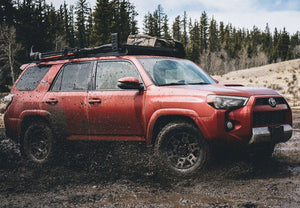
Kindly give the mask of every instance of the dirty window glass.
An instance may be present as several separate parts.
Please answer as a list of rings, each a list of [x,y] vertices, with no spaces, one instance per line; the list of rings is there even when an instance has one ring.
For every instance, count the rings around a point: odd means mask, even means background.
[[[126,77],[134,77],[138,78],[141,83],[141,80],[138,73],[135,68],[131,63],[127,62],[112,62],[109,61],[105,62],[98,62],[97,66],[96,81],[96,90],[111,90],[116,89],[120,90],[121,89],[117,86],[118,80],[118,79]]]
[[[49,70],[52,67],[49,65],[45,66],[36,66],[28,68],[23,74],[16,85],[16,88],[21,91],[31,91],[35,89],[38,85],[42,79]]]
[[[141,58],[139,60],[142,65],[149,75],[152,80],[157,86],[176,85],[192,85],[211,84],[216,82],[210,77],[200,68],[197,65],[190,61],[179,59],[175,59],[153,58]]]
[[[56,79],[54,85],[53,83],[52,91],[84,91],[88,90],[88,88],[91,76],[91,72],[92,68],[91,66],[91,62],[85,62],[83,63],[74,63],[65,65],[59,73],[58,77]]]

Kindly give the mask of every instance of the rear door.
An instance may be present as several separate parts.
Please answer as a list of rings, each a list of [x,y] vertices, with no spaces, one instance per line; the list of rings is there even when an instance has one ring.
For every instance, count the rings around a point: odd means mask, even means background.
[[[88,131],[89,129],[88,125],[87,102],[87,93],[91,85],[91,75],[94,62],[87,61],[85,62],[81,62],[67,63],[61,68],[54,81],[49,92],[47,92],[43,99],[43,103],[44,107],[50,112],[53,125],[53,128],[58,131],[63,133],[65,136],[76,135],[88,135]]]
[[[131,62],[122,60],[115,60],[111,61],[108,60],[104,61],[98,61],[96,69],[95,78],[94,89],[88,93],[88,112],[90,131],[90,135],[111,135],[130,136],[134,135],[138,136],[143,135],[143,105],[144,91],[125,89],[120,89],[117,85],[118,79],[126,77],[135,77],[141,80],[136,68]]]

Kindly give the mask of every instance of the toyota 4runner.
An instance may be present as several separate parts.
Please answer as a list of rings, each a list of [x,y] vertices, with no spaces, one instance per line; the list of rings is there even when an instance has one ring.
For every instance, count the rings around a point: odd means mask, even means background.
[[[54,160],[60,148],[60,140],[97,140],[138,141],[154,147],[155,160],[169,175],[184,176],[194,174],[203,167],[208,158],[209,151],[217,145],[224,144],[240,145],[244,147],[259,146],[261,151],[270,155],[273,151],[275,143],[286,142],[292,135],[292,115],[290,107],[283,96],[274,90],[233,85],[225,85],[219,84],[193,62],[183,59],[183,53],[178,50],[179,43],[174,41],[174,48],[125,45],[120,46],[116,43],[89,49],[65,51],[54,53],[32,53],[35,62],[20,67],[23,71],[11,90],[11,94],[5,97],[7,107],[4,118],[7,136],[19,142],[23,155],[32,162],[38,164],[46,164]]]

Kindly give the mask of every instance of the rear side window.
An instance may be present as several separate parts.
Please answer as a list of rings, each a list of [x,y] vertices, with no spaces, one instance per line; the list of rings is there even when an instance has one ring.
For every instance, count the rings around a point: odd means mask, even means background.
[[[78,62],[80,63],[75,63],[67,64],[61,69],[53,85],[51,90],[54,91],[86,91],[88,90],[91,79],[92,62]]]
[[[16,85],[16,88],[20,91],[31,91],[35,89],[39,84],[42,79],[49,70],[51,67],[51,65],[46,65],[48,66],[34,66],[27,69],[23,74]]]

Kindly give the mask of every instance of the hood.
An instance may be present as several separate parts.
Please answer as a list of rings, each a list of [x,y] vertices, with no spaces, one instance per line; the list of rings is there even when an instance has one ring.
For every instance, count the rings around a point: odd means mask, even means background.
[[[170,88],[175,88],[184,90],[184,89],[188,90],[192,90],[203,91],[204,94],[214,94],[225,95],[240,96],[249,97],[255,95],[278,95],[280,94],[271,89],[263,88],[252,87],[236,86],[227,86],[219,84],[211,84],[209,85],[187,85],[169,86],[166,87]]]

